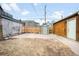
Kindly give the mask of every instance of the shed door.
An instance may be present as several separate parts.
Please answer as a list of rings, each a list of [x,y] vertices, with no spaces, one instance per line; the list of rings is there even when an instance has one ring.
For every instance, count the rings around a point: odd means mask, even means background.
[[[67,23],[67,37],[72,39],[76,40],[76,20],[69,20]]]

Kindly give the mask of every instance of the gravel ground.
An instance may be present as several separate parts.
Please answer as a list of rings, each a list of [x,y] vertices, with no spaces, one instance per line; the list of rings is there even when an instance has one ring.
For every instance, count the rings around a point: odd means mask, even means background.
[[[72,52],[70,48],[67,47],[69,46],[64,45],[64,44],[57,40],[52,39],[51,41],[50,39],[48,40],[43,39],[35,38],[37,39],[33,38],[34,39],[30,38],[13,38],[13,39],[2,41],[0,41],[0,55],[3,56],[72,56],[76,55],[76,54]]]

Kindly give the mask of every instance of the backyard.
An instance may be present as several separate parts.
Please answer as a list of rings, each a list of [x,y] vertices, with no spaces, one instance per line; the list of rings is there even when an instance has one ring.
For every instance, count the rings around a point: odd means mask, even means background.
[[[35,34],[27,35],[29,34],[22,34],[24,35],[20,35],[12,37],[8,40],[2,41],[0,41],[0,55],[7,56],[41,56],[39,55],[44,56],[72,56],[76,55],[69,47],[58,40],[54,39],[53,39],[50,37],[46,37],[43,35],[39,35],[39,34],[35,36]]]

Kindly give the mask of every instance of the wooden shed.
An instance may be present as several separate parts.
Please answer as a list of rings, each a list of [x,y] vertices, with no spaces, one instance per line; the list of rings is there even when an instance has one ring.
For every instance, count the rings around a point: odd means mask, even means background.
[[[78,12],[75,13],[67,17],[62,19],[62,20],[59,21],[54,23],[53,26],[53,33],[61,36],[65,37],[75,40],[77,40],[78,42],[79,38],[79,16]]]

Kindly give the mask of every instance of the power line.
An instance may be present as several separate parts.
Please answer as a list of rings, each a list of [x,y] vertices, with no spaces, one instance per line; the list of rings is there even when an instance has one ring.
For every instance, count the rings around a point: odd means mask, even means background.
[[[32,19],[38,19],[46,21],[45,22],[46,24],[47,19],[51,19],[46,17],[47,13],[46,9],[47,7],[46,3],[44,6],[44,17],[39,17],[41,18],[37,17],[39,18],[29,18]],[[31,5],[32,7],[37,16],[39,15],[34,5],[32,3]]]
[[[32,7],[37,16],[38,16],[38,13],[34,5],[32,3],[31,5]]]
[[[37,10],[33,4],[31,4],[32,7],[37,16],[39,16],[39,15],[37,11]],[[46,18],[47,20],[46,15],[45,13],[45,17],[44,17],[40,17],[41,18],[37,17],[39,18],[30,18],[33,19],[37,19],[44,20],[44,18],[45,18],[45,24],[46,22]],[[45,8],[45,10],[46,10],[46,9]],[[46,14],[46,11],[45,12]]]

